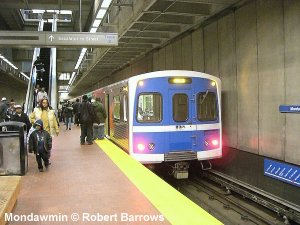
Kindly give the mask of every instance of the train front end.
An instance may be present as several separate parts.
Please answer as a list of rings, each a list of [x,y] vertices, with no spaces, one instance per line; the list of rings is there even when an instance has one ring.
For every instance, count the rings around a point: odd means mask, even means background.
[[[139,161],[144,164],[148,164],[165,162],[172,163],[174,168],[188,168],[188,162],[192,160],[205,160],[222,157],[221,107],[220,96],[221,84],[220,79],[210,75],[198,72],[186,71],[159,71],[141,75],[129,79],[129,92],[130,104],[129,109],[133,113],[129,113],[132,117],[129,126],[129,145],[130,155]]]

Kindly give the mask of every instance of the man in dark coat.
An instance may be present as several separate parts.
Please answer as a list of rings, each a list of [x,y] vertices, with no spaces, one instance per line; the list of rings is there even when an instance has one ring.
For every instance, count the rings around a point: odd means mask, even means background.
[[[92,141],[93,135],[93,131],[92,129],[93,123],[96,117],[92,104],[88,101],[88,99],[87,95],[84,95],[82,98],[82,102],[80,105],[79,110],[80,116],[81,132],[80,141],[81,145],[84,145],[85,143],[85,138],[89,145],[93,144],[93,139]]]
[[[75,120],[74,124],[78,124],[76,125],[79,126],[79,111],[80,103],[78,98],[77,97],[75,104],[73,106],[73,112],[75,116]]]
[[[14,106],[15,110],[15,114],[12,116],[11,121],[13,121],[22,122],[26,124],[26,128],[27,134],[31,127],[31,124],[28,117],[24,112],[23,114],[22,107],[21,105],[16,105]]]
[[[104,139],[104,128],[106,117],[107,117],[106,112],[104,108],[102,102],[101,104],[101,99],[97,97],[94,103],[93,102],[94,109],[96,116],[93,126],[93,138],[94,140],[99,139],[101,140]]]

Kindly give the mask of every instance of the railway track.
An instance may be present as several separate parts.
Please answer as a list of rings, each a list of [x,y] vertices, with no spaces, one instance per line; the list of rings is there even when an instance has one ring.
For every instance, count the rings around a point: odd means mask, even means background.
[[[222,178],[212,172],[203,171],[198,175],[194,175],[186,180],[177,180],[169,178],[166,178],[167,183],[168,182],[182,193],[222,222],[229,225],[240,224],[277,225],[292,224],[290,225],[298,224],[298,212],[286,206],[266,197],[251,191],[241,185]]]

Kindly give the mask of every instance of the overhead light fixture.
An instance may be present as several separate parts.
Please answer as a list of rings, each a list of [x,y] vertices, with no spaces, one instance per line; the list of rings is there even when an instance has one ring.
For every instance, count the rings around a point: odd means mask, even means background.
[[[92,27],[94,27],[98,28],[102,20],[100,19],[95,19],[93,23]]]
[[[107,10],[105,9],[100,9],[97,14],[96,19],[102,19],[104,16]]]
[[[108,8],[111,3],[112,0],[104,0],[101,5],[101,7],[106,8]]]
[[[96,33],[98,28],[94,27],[93,26],[90,30],[90,33]]]
[[[46,11],[44,10],[36,9],[32,9],[32,13],[41,14],[39,13],[44,13]]]
[[[21,72],[19,73],[25,77],[25,78],[29,80],[29,78],[25,73]]]

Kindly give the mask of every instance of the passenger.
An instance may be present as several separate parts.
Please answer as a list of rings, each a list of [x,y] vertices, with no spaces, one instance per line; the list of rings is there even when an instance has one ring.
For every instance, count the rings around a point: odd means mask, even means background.
[[[35,67],[36,68],[37,78],[38,81],[43,81],[43,79],[42,79],[44,71],[45,71],[43,62],[41,61],[39,55],[34,63],[33,67]]]
[[[33,108],[37,106],[39,104],[37,100],[37,96],[38,94],[41,90],[41,88],[39,84],[36,84],[36,86],[34,92],[34,103]]]
[[[94,121],[96,116],[92,105],[88,100],[87,94],[82,97],[82,102],[80,105],[79,109],[80,115],[81,133],[80,140],[80,144],[83,145],[85,144],[85,141],[87,141],[89,145],[93,144],[92,140],[93,136],[92,134],[93,130],[92,131],[93,123]]]
[[[75,120],[74,124],[78,124],[76,125],[79,126],[79,111],[80,103],[78,98],[77,97],[76,102],[73,107],[73,111],[75,116]]]
[[[30,153],[34,152],[38,166],[39,171],[43,173],[43,167],[42,160],[47,171],[49,164],[50,166],[49,159],[51,154],[52,144],[52,139],[49,133],[43,129],[43,124],[42,120],[36,120],[34,124],[36,130],[32,132],[32,133],[29,139],[29,153]]]
[[[11,121],[13,121],[22,122],[26,124],[26,129],[27,135],[31,127],[31,124],[28,117],[24,112],[23,114],[22,107],[21,105],[15,105],[14,108],[15,106],[15,111],[16,113],[12,116]]]
[[[41,90],[41,91],[38,92],[37,97],[37,103],[41,103],[39,102],[43,99],[48,99],[47,91],[46,93],[44,86]]]
[[[101,99],[97,97],[93,105],[96,117],[95,116],[95,120],[93,124],[93,140],[99,139],[100,140],[104,139],[104,130],[105,120],[107,117],[106,112],[104,108],[102,102],[101,104]]]
[[[7,118],[7,111],[8,107],[6,98],[4,97],[3,97],[0,103],[0,122],[4,122]]]
[[[63,113],[64,113],[65,122],[66,126],[66,130],[69,130],[67,129],[71,130],[72,119],[73,115],[73,107],[72,107],[70,102],[68,101]]]
[[[11,119],[15,113],[15,109],[14,105],[15,105],[14,99],[11,99],[10,103],[9,104],[9,108],[7,110],[7,116],[8,120],[12,120]]]
[[[55,115],[54,111],[49,105],[48,99],[43,99],[40,103],[39,107],[34,108],[34,111],[31,113],[29,117],[31,124],[34,124],[35,121],[41,119],[43,122],[43,129],[47,131],[52,137],[56,134],[57,136],[59,133],[59,129],[56,116]]]

